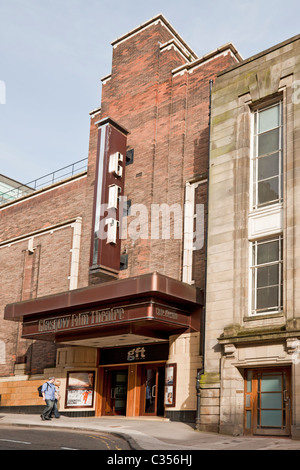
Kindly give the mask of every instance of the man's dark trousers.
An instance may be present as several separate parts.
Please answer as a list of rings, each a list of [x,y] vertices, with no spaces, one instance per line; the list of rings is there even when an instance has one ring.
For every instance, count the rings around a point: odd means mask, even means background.
[[[45,402],[46,402],[46,406],[41,416],[42,419],[50,419],[50,415],[52,411],[54,404],[54,400],[46,399]]]

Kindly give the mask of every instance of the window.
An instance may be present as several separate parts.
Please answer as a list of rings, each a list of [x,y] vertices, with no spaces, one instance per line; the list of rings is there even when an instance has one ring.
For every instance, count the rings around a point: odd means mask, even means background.
[[[129,149],[126,153],[126,166],[132,164],[134,161],[134,149]]]
[[[126,253],[122,254],[121,253],[120,260],[120,271],[122,270],[126,270],[128,267],[128,254]]]
[[[281,202],[283,194],[282,181],[282,102],[276,104],[263,109],[256,110],[254,114],[254,134],[253,157],[253,209],[276,203]]]
[[[252,304],[251,313],[255,315],[265,313],[274,313],[282,310],[282,237],[280,236],[275,238],[253,242],[251,247],[252,251],[251,255],[252,259],[251,265],[252,277]]]
[[[123,208],[122,213],[123,211],[123,217],[126,217],[131,215],[131,207],[132,203],[131,199],[127,199],[127,198],[125,195],[122,199],[122,204]]]

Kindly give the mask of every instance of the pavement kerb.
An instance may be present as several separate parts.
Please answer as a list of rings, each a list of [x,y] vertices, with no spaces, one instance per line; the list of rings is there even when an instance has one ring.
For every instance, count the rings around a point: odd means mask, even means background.
[[[79,426],[63,426],[55,425],[51,424],[48,429],[52,429],[69,431],[71,430],[76,431],[80,431],[94,433],[103,433],[112,435],[116,437],[122,438],[126,440],[132,450],[140,451],[144,450],[132,437],[127,435],[127,433],[112,431],[104,429],[87,428],[82,426],[78,427]],[[47,428],[42,424],[34,423],[7,423],[3,422],[3,427],[20,427],[37,428],[42,427]],[[2,424],[0,420],[0,428]]]
[[[169,423],[173,426],[168,425],[159,427],[155,421],[118,419],[115,420],[93,419],[86,418],[82,419],[71,418],[62,416],[62,419],[42,422],[39,415],[3,414],[0,411],[0,428],[11,427],[15,426],[34,429],[64,430],[88,432],[116,436],[125,440],[132,451],[176,451],[178,452],[198,450],[292,450],[300,450],[300,440],[289,438],[264,437],[254,436],[250,437],[225,435],[217,433],[206,433],[198,432],[190,426],[182,425],[185,423]],[[172,434],[170,430],[172,427]]]

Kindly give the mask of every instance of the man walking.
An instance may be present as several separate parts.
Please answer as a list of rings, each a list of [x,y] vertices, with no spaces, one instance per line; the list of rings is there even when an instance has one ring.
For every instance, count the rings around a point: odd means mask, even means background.
[[[54,385],[55,377],[50,377],[48,381],[43,384],[42,389],[42,394],[43,398],[46,403],[46,406],[43,412],[40,416],[42,420],[51,420],[50,416],[55,402],[55,392],[56,390]]]

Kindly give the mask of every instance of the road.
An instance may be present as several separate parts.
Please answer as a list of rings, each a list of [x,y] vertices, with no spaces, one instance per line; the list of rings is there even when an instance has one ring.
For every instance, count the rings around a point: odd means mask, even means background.
[[[126,440],[110,434],[89,432],[79,431],[38,428],[18,427],[0,427],[0,450],[77,450],[105,450],[111,451],[130,450],[130,447]]]

